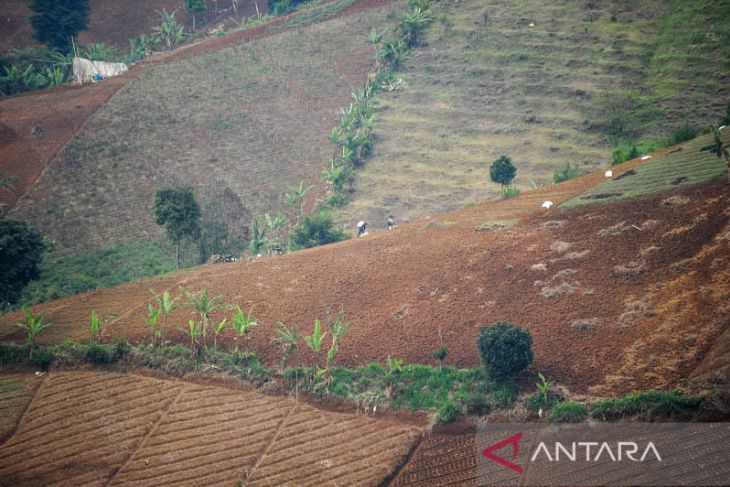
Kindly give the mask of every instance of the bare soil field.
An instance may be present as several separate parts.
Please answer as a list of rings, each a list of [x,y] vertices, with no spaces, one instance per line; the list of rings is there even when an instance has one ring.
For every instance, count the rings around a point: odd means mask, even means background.
[[[534,337],[536,357],[531,371],[542,371],[578,393],[609,394],[673,386],[692,377],[696,368],[711,356],[716,373],[706,370],[697,380],[726,380],[727,360],[715,350],[724,350],[721,337],[727,337],[730,257],[727,226],[730,212],[726,181],[722,179],[614,202],[564,209],[555,207],[603,182],[603,174],[597,173],[512,198],[461,210],[386,231],[375,232],[363,238],[290,254],[220,265],[210,265],[69,298],[39,306],[54,325],[39,338],[45,343],[88,336],[87,323],[92,309],[109,319],[108,334],[147,342],[147,331],[140,316],[150,296],[147,289],[200,292],[204,289],[248,310],[253,305],[260,325],[251,335],[251,347],[269,365],[276,363],[282,352],[270,342],[279,321],[309,333],[314,319],[342,308],[354,323],[337,358],[350,366],[397,356],[408,362],[430,363],[441,333],[450,353],[446,362],[462,368],[479,364],[474,342],[480,326],[502,319],[529,329]],[[187,306],[173,314],[168,339],[186,343],[178,326],[194,316]],[[14,326],[19,313],[0,318],[0,339],[20,341],[21,335]],[[643,162],[636,160],[614,168],[617,177]],[[236,343],[233,332],[225,331],[217,342],[230,346]],[[547,198],[557,205],[548,211],[539,206]]]
[[[410,424],[378,420],[359,415],[321,411],[285,398],[173,380],[165,380],[128,374],[89,372],[50,373],[39,379],[22,379],[3,375],[2,380],[35,380],[40,383],[25,411],[15,417],[17,426],[12,436],[0,445],[0,485],[139,486],[178,485],[190,486],[275,485],[376,485],[382,482],[404,458],[419,435],[419,428]],[[4,408],[13,401],[1,395],[0,407]]]

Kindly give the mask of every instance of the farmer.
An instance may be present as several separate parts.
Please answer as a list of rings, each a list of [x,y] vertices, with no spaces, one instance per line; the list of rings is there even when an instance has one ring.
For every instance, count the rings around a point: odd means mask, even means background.
[[[395,226],[394,221],[394,219],[392,215],[390,215],[387,220],[387,226],[388,230],[393,230],[394,226]]]
[[[362,237],[366,234],[366,230],[367,224],[365,221],[359,221],[357,224],[357,235],[358,237]]]

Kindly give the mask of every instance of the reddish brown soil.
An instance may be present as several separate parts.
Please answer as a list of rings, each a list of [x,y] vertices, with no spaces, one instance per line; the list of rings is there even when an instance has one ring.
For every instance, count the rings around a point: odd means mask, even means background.
[[[726,181],[694,186],[671,194],[687,197],[688,204],[670,207],[661,204],[669,193],[607,205],[596,205],[568,211],[540,209],[543,198],[558,203],[602,180],[600,175],[593,175],[507,200],[470,208],[359,239],[282,256],[222,265],[211,265],[74,297],[40,306],[54,325],[40,339],[50,343],[66,337],[86,337],[88,317],[93,309],[109,319],[108,334],[146,342],[148,333],[140,317],[149,298],[148,289],[198,292],[204,289],[246,309],[253,305],[260,326],[251,333],[250,346],[269,364],[277,363],[281,350],[271,342],[277,322],[295,325],[308,334],[315,318],[343,307],[354,324],[344,342],[337,361],[350,365],[383,360],[389,355],[413,362],[432,362],[431,353],[439,344],[439,329],[449,350],[448,363],[461,367],[479,364],[474,342],[480,326],[502,319],[528,328],[534,337],[536,357],[530,373],[544,372],[575,391],[607,394],[680,384],[719,343],[717,339],[727,330],[730,265],[729,241],[717,238],[726,228],[730,212]],[[179,327],[194,315],[188,306],[176,311],[166,331],[170,339],[185,343]],[[19,317],[17,313],[0,318],[0,339],[21,340],[21,335],[12,325]],[[476,232],[474,228],[490,221],[522,220],[508,230]],[[237,342],[232,331],[224,331],[218,342],[231,347]],[[568,250],[553,250],[559,240],[570,244]],[[620,223],[621,233],[609,234],[603,231]],[[545,270],[532,269],[533,264],[545,264]]]
[[[197,486],[212,485],[332,485],[375,485],[382,482],[404,458],[419,435],[418,427],[349,414],[324,412],[288,399],[170,380],[161,380],[127,374],[69,372],[46,375],[12,436],[0,446],[0,484],[17,486],[34,485],[127,485],[148,486],[171,485]]]

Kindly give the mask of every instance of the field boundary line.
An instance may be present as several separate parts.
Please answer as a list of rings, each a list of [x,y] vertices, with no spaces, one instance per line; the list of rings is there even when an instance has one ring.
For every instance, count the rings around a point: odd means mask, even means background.
[[[280,423],[270,440],[250,470],[246,468],[244,481],[246,485],[249,485],[250,480],[257,469],[278,438],[280,433],[284,428],[292,414],[299,409],[299,404],[294,404],[284,419]]]
[[[156,431],[161,422],[166,418],[169,412],[177,403],[184,392],[184,388],[181,386],[179,391],[175,398],[171,401],[167,408],[162,411],[158,419],[143,438],[137,447],[131,452],[129,457],[122,466],[118,468],[110,478],[104,485],[104,487],[108,487],[116,480],[119,475],[135,458],[137,454],[145,445],[148,440]]]
[[[23,411],[19,417],[16,423],[15,427],[12,432],[8,434],[6,438],[4,438],[0,444],[0,448],[4,447],[17,433],[26,416],[40,389],[44,385],[48,378],[50,374],[45,374],[33,391],[30,398]]]

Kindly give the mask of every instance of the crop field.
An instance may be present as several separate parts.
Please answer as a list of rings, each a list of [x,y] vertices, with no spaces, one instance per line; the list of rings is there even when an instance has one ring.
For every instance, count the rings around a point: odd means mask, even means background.
[[[349,102],[351,92],[362,86],[372,60],[372,47],[365,43],[370,26],[388,26],[387,16],[393,7],[385,6],[370,11],[281,32],[262,39],[148,68],[124,87],[86,122],[84,129],[72,138],[25,196],[10,210],[10,216],[28,221],[56,241],[62,250],[99,249],[111,241],[123,242],[162,234],[154,223],[150,210],[155,190],[166,185],[191,184],[203,206],[224,208],[229,229],[239,235],[253,214],[282,209],[281,194],[299,182],[316,183],[333,150],[326,138],[339,118],[339,110]]]
[[[480,326],[503,319],[531,330],[535,341],[535,368],[575,391],[594,393],[618,393],[676,384],[680,377],[691,377],[700,366],[707,381],[706,355],[721,371],[727,361],[721,354],[730,275],[727,184],[723,178],[605,204],[563,209],[555,208],[605,181],[601,171],[510,199],[470,207],[358,239],[295,253],[221,265],[209,265],[40,305],[53,325],[38,338],[40,343],[56,343],[67,337],[88,339],[88,318],[93,310],[108,320],[104,340],[123,335],[135,342],[149,342],[148,331],[141,317],[151,296],[148,289],[199,292],[204,289],[247,311],[253,306],[259,326],[251,333],[249,345],[268,366],[279,362],[281,350],[270,343],[278,321],[297,326],[307,335],[315,318],[323,318],[328,310],[344,309],[353,325],[337,357],[338,364],[357,365],[396,356],[410,363],[435,363],[431,356],[442,337],[449,350],[448,364],[463,368],[479,364],[474,342]],[[179,327],[195,316],[190,306],[182,306],[170,318],[165,338],[176,343],[188,342]],[[0,340],[20,342],[23,337],[14,324],[21,318],[19,312],[0,317]],[[226,348],[236,345],[235,332],[226,329],[217,339]],[[616,175],[649,163],[636,159],[615,167]],[[540,206],[547,198],[557,205],[549,211]],[[654,164],[677,154],[672,153],[648,160]],[[316,358],[303,352],[304,361],[311,364]],[[712,263],[713,273],[701,271]]]
[[[636,137],[663,138],[682,123],[701,126],[719,121],[728,100],[730,51],[726,46],[728,7],[712,2],[594,2],[544,1],[528,2],[467,0],[463,2],[442,2],[432,6],[434,21],[428,29],[424,46],[416,49],[403,74],[408,86],[398,92],[381,94],[374,154],[357,176],[352,201],[342,212],[339,221],[384,221],[390,213],[403,223],[498,197],[500,186],[489,180],[489,164],[503,154],[511,157],[517,169],[515,185],[523,191],[550,183],[554,172],[567,163],[577,164],[583,174],[610,162],[612,146],[603,127],[612,101],[630,95],[640,108],[636,117]]]
[[[663,157],[649,160],[635,169],[631,169],[618,174],[613,178],[570,200],[561,206],[565,208],[598,202],[608,202],[668,189],[701,183],[726,174],[727,168],[725,161],[707,148],[712,148],[713,136],[709,133],[672,149]],[[721,137],[726,143],[730,142],[730,130],[721,130]]]
[[[419,433],[415,426],[350,414],[324,412],[288,399],[209,386],[123,374],[80,372],[63,372],[45,376],[12,436],[0,446],[0,477],[5,485],[75,485],[79,486],[234,485],[375,485],[383,481],[406,455]],[[16,399],[4,392],[0,396],[0,408],[10,407]],[[9,378],[2,376],[3,392]]]

